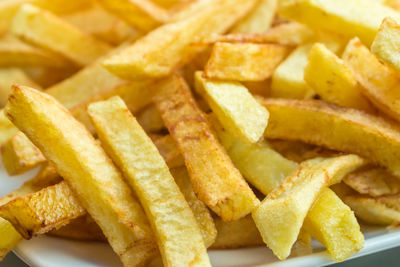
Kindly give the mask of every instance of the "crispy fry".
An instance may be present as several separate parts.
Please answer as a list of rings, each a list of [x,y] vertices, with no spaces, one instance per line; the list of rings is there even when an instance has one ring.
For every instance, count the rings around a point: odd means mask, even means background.
[[[324,101],[335,104],[340,106],[359,109],[370,112],[374,110],[373,109],[368,101],[361,93],[361,87],[354,76],[350,68],[340,59],[322,44],[318,43],[311,48],[308,57],[308,63],[305,69],[304,75],[304,79],[311,87]]]
[[[266,137],[274,139],[282,139],[297,140],[326,147],[330,149],[346,152],[358,154],[375,163],[388,168],[395,175],[400,177],[400,164],[398,156],[400,152],[400,135],[398,127],[379,117],[377,117],[355,110],[338,107],[314,100],[265,99],[259,99],[270,112],[270,121],[265,133]]]
[[[196,90],[204,97],[216,116],[220,122],[227,130],[231,134],[240,140],[247,143],[255,143],[260,139],[268,123],[268,119],[269,115],[267,110],[258,103],[244,86],[237,82],[211,80],[204,77],[202,72],[196,72],[195,77]]]
[[[166,136],[160,138],[153,141],[169,167],[170,168],[172,168],[184,166],[184,160],[175,142],[171,136],[170,135],[166,135]]]
[[[55,16],[51,13],[31,5],[25,4],[19,10],[15,16],[11,28],[11,32],[24,40],[25,40],[41,47],[60,54],[71,61],[80,66],[84,66],[93,62],[98,58],[111,50],[111,47],[107,44],[94,38],[87,34],[83,33],[80,29],[75,27],[59,18]]]
[[[251,81],[261,81],[269,78],[275,69],[288,53],[288,49],[284,46],[273,44],[255,44],[245,43],[241,44],[221,43],[219,42],[214,45],[211,56],[205,68],[205,74],[208,78],[212,78],[224,80]]]
[[[263,32],[269,29],[272,23],[277,8],[278,2],[277,0],[260,0],[246,16],[242,19],[236,23],[231,32],[242,33]]]
[[[6,170],[9,175],[17,175],[25,172],[37,166],[46,161],[46,159],[38,148],[32,144],[32,143],[22,132],[18,132],[4,145],[1,148],[1,153],[4,166]]]
[[[138,197],[149,219],[158,242],[164,265],[169,266],[175,266],[181,264],[185,266],[211,266],[201,234],[199,226],[189,206],[171,174],[166,164],[155,146],[128,109],[120,97],[116,96],[106,101],[98,102],[89,105],[88,112],[98,135],[105,149],[116,164],[121,170],[129,184]]]
[[[317,199],[322,189],[326,188],[329,184],[333,184],[338,182],[347,174],[363,164],[363,160],[354,155],[347,155],[329,159],[318,158],[304,162],[275,189],[271,192],[255,210],[252,214],[254,220],[262,236],[264,241],[272,250],[278,258],[283,259],[289,256],[291,249],[299,234],[302,225],[307,213]]]
[[[165,123],[183,156],[195,191],[198,198],[226,221],[238,219],[250,213],[259,202],[239,172],[233,165],[229,157],[213,135],[204,115],[199,109],[190,93],[188,86],[181,77],[174,75],[161,82],[157,86],[159,90],[154,99],[155,103],[161,114]]]
[[[132,197],[131,192],[119,173],[100,146],[83,126],[72,117],[70,113],[53,98],[47,95],[26,87],[14,87],[14,91],[6,107],[8,117],[30,138],[33,143],[39,147],[45,156],[55,164],[58,172],[69,184],[84,207],[100,226],[111,245],[125,265],[135,265],[147,262],[156,252],[153,237],[142,209],[137,201]],[[44,127],[48,131],[41,131]]]
[[[400,183],[399,179],[395,177],[382,168],[371,167],[364,170],[360,170],[350,174],[342,180],[344,183],[349,186],[360,194],[368,195],[374,197],[379,197],[385,195],[391,195],[400,193]]]
[[[215,33],[222,33],[228,29],[255,4],[255,0],[244,1],[234,0],[220,0],[216,1],[207,1],[206,5],[201,4],[194,7],[189,18],[184,19],[189,14],[181,15],[183,19],[177,19],[177,21],[166,24],[154,30],[139,40],[129,47],[104,62],[104,66],[111,72],[125,79],[152,78],[158,78],[167,76],[173,72],[177,67],[182,66],[186,63],[198,52],[202,51],[202,47],[194,47],[190,45],[197,37]]]
[[[295,0],[291,1],[285,1],[280,5],[279,14],[287,18],[292,19],[313,27],[346,35],[350,37],[357,36],[367,45],[371,44],[378,30],[382,20],[386,17],[400,18],[400,13],[388,7],[372,1],[358,0]]]

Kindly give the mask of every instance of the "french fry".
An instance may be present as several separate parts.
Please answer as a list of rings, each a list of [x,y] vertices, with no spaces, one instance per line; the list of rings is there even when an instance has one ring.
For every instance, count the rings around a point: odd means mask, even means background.
[[[293,1],[285,1],[281,4],[278,12],[283,16],[314,27],[325,30],[339,33],[350,37],[357,36],[367,45],[371,44],[377,32],[382,21],[386,17],[400,18],[400,13],[386,6],[371,1],[359,0],[295,0]]]
[[[378,59],[369,51],[369,49],[362,44],[358,38],[353,38],[348,44],[343,54],[343,59],[354,72],[355,76],[362,86],[362,92],[376,107],[389,116],[396,120],[399,120],[400,108],[396,100],[400,95],[399,79],[394,71],[388,67],[380,63]],[[364,64],[367,60],[368,64]]]
[[[138,34],[128,25],[117,17],[110,13],[105,10],[100,6],[95,3],[92,7],[76,12],[62,16],[63,21],[64,20],[85,32],[94,36],[112,45],[118,45],[130,38],[136,37]]]
[[[90,7],[93,3],[93,1],[89,0],[54,0],[50,1],[46,0],[29,0],[25,2],[28,2],[34,4],[34,5],[58,14],[66,14],[76,12],[85,8],[86,8]]]
[[[279,259],[284,259],[289,256],[291,249],[297,238],[306,216],[312,205],[317,199],[322,190],[330,184],[338,183],[347,173],[353,171],[363,163],[363,160],[354,155],[347,155],[328,159],[318,158],[304,162],[275,189],[274,189],[252,213],[253,218],[265,242]]]
[[[10,121],[6,116],[3,109],[0,109],[0,144],[4,144],[8,139],[18,132],[18,130]]]
[[[345,107],[353,108],[371,112],[373,109],[368,101],[361,93],[362,90],[360,85],[354,76],[350,68],[340,59],[322,44],[318,43],[311,48],[308,57],[308,63],[305,69],[304,75],[304,79],[311,87],[324,101]]]
[[[226,221],[236,220],[250,213],[258,204],[258,200],[239,172],[234,166],[222,146],[218,143],[209,126],[204,115],[197,106],[191,94],[187,85],[181,77],[174,75],[160,82],[157,87],[158,92],[153,99],[162,116],[165,124],[176,143],[183,156],[197,197],[216,213]]]
[[[59,68],[43,67],[23,67],[21,68],[35,83],[39,85],[43,88],[48,88],[68,78],[76,73],[77,71],[76,67],[67,66]]]
[[[99,3],[103,5],[107,9],[118,17],[124,20],[132,26],[144,32],[147,32],[157,27],[166,22],[169,18],[168,12],[162,8],[153,3],[152,1],[146,0],[100,0]]]
[[[221,123],[227,130],[231,134],[240,140],[247,143],[255,143],[260,139],[268,123],[269,112],[257,102],[246,88],[241,84],[237,82],[211,80],[204,77],[202,72],[196,72],[195,77],[196,90],[201,93]]]
[[[138,197],[148,217],[154,231],[163,260],[164,265],[169,266],[183,265],[188,266],[211,266],[201,234],[199,226],[189,206],[171,174],[168,167],[155,146],[128,109],[120,97],[116,96],[106,101],[91,103],[88,108],[88,112],[101,142],[112,159],[121,170],[127,181]]]
[[[278,0],[260,0],[253,8],[244,18],[237,22],[231,31],[232,32],[240,33],[244,33],[263,32],[269,29],[271,25],[275,15],[278,3]]]
[[[53,52],[59,53],[79,66],[84,66],[93,62],[98,58],[111,50],[111,46],[106,43],[102,42],[83,32],[79,29],[66,22],[49,12],[31,5],[25,4],[19,10],[16,14],[13,20],[10,31],[17,36],[26,41]]]
[[[4,166],[6,170],[9,175],[17,175],[25,172],[41,164],[46,161],[46,159],[38,148],[32,144],[32,143],[22,132],[18,132],[8,141],[1,148],[1,153]]]
[[[364,246],[364,237],[360,230],[360,227],[353,213],[349,207],[341,201],[339,197],[330,189],[326,188],[321,193],[318,199],[308,213],[304,221],[303,227],[307,231],[327,248],[328,253],[330,254],[334,261],[339,262],[348,258],[359,251]]]
[[[118,254],[125,265],[135,265],[144,263],[157,253],[152,234],[149,228],[147,220],[140,205],[132,196],[128,186],[124,182],[120,174],[100,146],[82,124],[76,121],[66,109],[53,98],[28,87],[15,87],[6,107],[7,115],[30,139],[56,167],[58,172],[69,184],[84,207],[99,225],[116,253]],[[48,131],[41,131],[44,127]]]
[[[195,194],[191,183],[190,178],[185,167],[181,167],[170,170],[176,182],[189,205],[195,217],[200,228],[205,245],[207,248],[214,244],[217,236],[217,230],[210,212],[203,202],[198,199]]]
[[[138,121],[141,126],[147,133],[152,132],[156,132],[162,130],[164,127],[164,123],[159,112],[155,106],[154,105],[150,105],[141,111],[136,115],[136,117]]]
[[[266,130],[265,134],[267,138],[297,140],[329,148],[330,149],[357,154],[375,163],[387,168],[396,176],[400,176],[400,163],[398,160],[400,141],[400,135],[398,127],[379,117],[373,116],[360,111],[338,107],[314,100],[265,99],[260,99],[261,103],[270,111],[270,121]]]
[[[387,0],[383,1],[385,5],[386,5],[398,11],[400,10],[400,1],[398,0]]]
[[[0,261],[4,259],[4,258],[22,239],[21,235],[17,232],[10,222],[0,217],[0,233],[1,237],[0,242]]]
[[[169,9],[173,9],[177,7],[177,6],[179,7],[184,6],[192,1],[193,0],[150,0],[159,6]]]
[[[40,89],[40,86],[38,85],[29,78],[21,69],[17,68],[3,68],[5,69],[0,69],[0,106],[4,106],[6,104],[8,97],[11,91],[11,85],[16,84],[18,84],[33,87],[39,89]]]
[[[257,246],[261,246],[263,243],[261,236],[254,222],[252,217],[249,215],[245,217],[235,221],[230,222],[226,222],[219,218],[215,218],[215,223],[217,230],[217,236],[216,240],[211,247],[211,249],[220,249],[235,248]]]
[[[21,41],[15,37],[11,35],[4,35],[0,40],[0,66],[7,67],[11,66],[24,67],[29,66],[52,67],[61,67],[66,66],[71,64],[68,61],[57,55],[48,51],[32,46]]]
[[[221,43],[219,42],[214,45],[211,56],[205,67],[205,74],[208,78],[212,78],[224,80],[249,81],[261,81],[269,78],[275,69],[288,53],[288,49],[284,46],[273,44],[255,44],[245,43],[241,44]]]
[[[206,1],[205,6],[201,3],[190,10],[189,14],[179,14],[175,20],[156,29],[140,39],[132,45],[104,62],[104,66],[111,72],[125,79],[152,78],[158,78],[167,76],[173,72],[177,67],[182,66],[186,63],[197,53],[203,50],[202,47],[195,47],[191,46],[192,42],[200,36],[216,33],[223,33],[228,29],[251,8],[255,4],[255,0],[246,1],[232,0],[219,0],[217,1]]]
[[[160,138],[153,141],[169,167],[170,169],[174,168],[184,166],[184,160],[175,142],[171,136],[170,135],[166,135],[166,136]]]
[[[33,236],[45,233],[52,229],[58,228],[66,224],[71,220],[83,215],[85,211],[78,201],[65,181],[63,181],[56,185],[50,186],[38,192],[17,198],[0,207],[0,216],[12,223],[15,228],[25,239],[29,239]]]
[[[382,168],[371,167],[364,170],[360,170],[350,174],[342,180],[344,183],[360,194],[368,195],[374,197],[378,197],[386,195],[392,195],[400,193],[400,181],[395,177]]]

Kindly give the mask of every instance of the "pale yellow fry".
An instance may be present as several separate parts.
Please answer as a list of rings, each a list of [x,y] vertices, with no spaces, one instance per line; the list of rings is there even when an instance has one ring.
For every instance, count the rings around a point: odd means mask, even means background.
[[[98,58],[112,49],[109,45],[96,39],[70,24],[66,22],[49,12],[31,5],[25,4],[19,10],[14,17],[12,25],[10,29],[12,33],[25,40],[41,47],[60,54],[71,61],[80,66],[84,66],[93,62]]]
[[[363,45],[358,38],[353,38],[348,44],[343,54],[343,60],[352,70],[354,72],[355,76],[362,86],[362,92],[375,106],[389,116],[396,120],[399,120],[400,110],[400,106],[398,100],[400,97],[400,89],[399,82],[400,80],[395,72],[389,67],[384,65],[370,52],[368,48]]]
[[[89,105],[88,110],[89,115],[96,129],[97,134],[106,150],[116,164],[122,171],[129,184],[133,188],[141,203],[148,217],[154,231],[163,260],[165,266],[211,266],[201,234],[200,229],[189,206],[171,174],[168,167],[155,146],[125,105],[121,98],[115,96],[106,101],[98,102]]]
[[[376,34],[383,19],[389,16],[396,18],[400,18],[400,13],[388,7],[372,1],[358,0],[294,0],[292,1],[285,1],[280,5],[279,14],[287,18],[292,19],[313,27],[342,34],[351,37],[358,36],[365,44],[370,45]]]
[[[310,233],[315,238],[324,245],[334,261],[339,262],[348,258],[363,248],[364,242],[364,237],[360,229],[360,227],[354,214],[348,206],[342,202],[338,196],[330,189],[326,188],[321,193],[318,199],[308,213],[304,221],[304,229]]]
[[[354,170],[363,164],[363,160],[357,156],[353,155],[347,155],[328,159],[318,158],[304,162],[275,189],[274,189],[252,213],[253,218],[262,236],[264,241],[272,250],[277,257],[282,260],[289,256],[291,249],[297,238],[306,216],[312,205],[317,199],[322,190],[330,184],[337,183],[348,173]]]
[[[154,30],[139,40],[129,47],[104,62],[104,66],[113,73],[125,79],[152,78],[158,78],[167,76],[173,72],[177,67],[182,66],[186,63],[198,52],[202,51],[202,48],[190,46],[197,37],[215,33],[223,33],[228,29],[255,4],[255,0],[244,1],[238,0],[217,0],[210,3],[195,5],[189,18],[187,15],[178,15],[184,17],[160,27]]]
[[[160,82],[157,87],[158,92],[153,99],[163,118],[165,124],[176,143],[184,158],[193,186],[195,192],[199,199],[220,216],[227,221],[238,219],[248,214],[260,203],[239,172],[233,165],[229,157],[214,135],[203,113],[197,106],[186,83],[181,77],[174,75]]]
[[[0,237],[1,235],[0,244],[0,261],[4,259],[4,258],[22,239],[21,235],[17,232],[10,222],[2,218],[0,218]]]
[[[204,77],[202,72],[196,72],[195,77],[196,90],[201,93],[221,123],[228,132],[240,140],[247,143],[256,143],[262,136],[268,123],[268,119],[269,115],[267,110],[257,102],[248,90],[241,84],[237,82],[211,80]]]
[[[205,205],[205,204],[198,199],[195,194],[187,171],[185,167],[180,167],[178,168],[170,169],[171,172],[176,182],[189,205],[195,217],[200,228],[205,245],[208,249],[215,241],[217,236],[217,230],[212,217],[211,213]]]
[[[357,154],[375,163],[387,168],[395,175],[400,176],[400,163],[399,159],[400,149],[400,135],[398,126],[390,123],[382,118],[370,115],[360,111],[333,106],[320,101],[313,100],[259,99],[270,112],[270,121],[265,133],[266,137],[274,139],[282,139],[297,140],[326,147],[335,150]]]
[[[66,180],[78,197],[79,201],[99,225],[116,253],[120,256],[123,263],[132,266],[145,263],[156,253],[156,249],[151,231],[143,211],[139,204],[132,196],[130,189],[124,182],[120,174],[100,146],[83,125],[76,121],[68,111],[52,97],[27,87],[14,87],[14,91],[6,107],[7,115],[30,139],[56,167],[58,173]]]
[[[18,132],[18,130],[10,121],[6,116],[3,109],[1,109],[0,112],[0,143],[1,145],[5,143],[11,137]]]
[[[278,0],[260,0],[247,15],[236,24],[231,31],[237,33],[250,33],[263,32],[269,29],[273,21],[276,11],[278,3]]]
[[[205,75],[210,78],[225,80],[250,81],[261,81],[269,78],[275,69],[284,58],[285,58],[289,51],[287,47],[275,44],[255,44],[245,43],[241,44],[237,43],[236,44],[219,42],[214,45],[210,58],[205,67]]]
[[[305,69],[304,75],[304,79],[319,96],[326,102],[335,104],[340,106],[358,109],[371,112],[373,109],[368,101],[361,93],[362,90],[360,85],[354,76],[350,68],[332,52],[322,44],[318,43],[311,48],[308,57],[308,63]]]

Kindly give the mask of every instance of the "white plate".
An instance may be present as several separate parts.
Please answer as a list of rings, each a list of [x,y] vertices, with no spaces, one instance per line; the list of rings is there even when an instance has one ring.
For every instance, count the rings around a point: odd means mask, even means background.
[[[28,241],[23,241],[16,247],[15,252],[18,256],[30,266],[47,267],[69,267],[118,266],[122,266],[118,258],[107,244],[92,242],[86,242],[72,241],[45,236],[41,236]],[[306,256],[290,258],[284,261],[279,261],[273,255],[271,251],[265,247],[230,250],[215,250],[209,252],[212,264],[217,267],[254,266],[295,266],[299,267],[314,266],[321,266],[333,263],[317,242],[313,242],[314,252],[313,254]],[[376,228],[363,228],[365,234],[366,240],[364,249],[351,258],[354,258],[391,248],[400,245],[400,230],[388,230]],[[0,197],[4,196],[12,190],[18,187],[26,180],[34,176],[36,170],[30,172],[18,177],[9,177],[6,173],[1,163],[0,166]]]

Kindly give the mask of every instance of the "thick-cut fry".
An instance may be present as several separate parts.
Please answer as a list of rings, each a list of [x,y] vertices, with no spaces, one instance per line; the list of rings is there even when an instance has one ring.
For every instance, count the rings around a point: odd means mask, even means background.
[[[400,18],[400,13],[388,7],[372,1],[358,0],[294,0],[292,1],[283,1],[278,13],[287,18],[295,20],[313,27],[346,35],[350,37],[357,36],[367,45],[371,44],[377,32],[382,21],[386,17]]]
[[[357,79],[362,86],[362,91],[374,105],[389,116],[396,120],[400,120],[400,106],[397,100],[400,96],[400,88],[399,84],[400,80],[395,72],[390,68],[382,64],[357,38],[353,38],[348,44],[343,54],[343,59],[353,71]]]
[[[22,132],[18,132],[8,141],[1,148],[1,153],[4,166],[6,170],[9,175],[17,175],[25,172],[33,168],[46,161],[46,159],[38,148],[32,144],[32,143]]]
[[[148,133],[151,132],[157,132],[163,129],[164,127],[164,123],[159,112],[155,106],[151,105],[139,112],[136,116],[137,119],[142,128]]]
[[[155,146],[128,109],[120,97],[116,96],[106,101],[98,102],[89,105],[88,112],[103,146],[116,164],[120,168],[129,184],[138,197],[148,217],[154,231],[163,260],[164,266],[175,266],[179,265],[188,266],[211,266],[201,234],[199,226],[189,206],[171,174],[166,164]]]
[[[64,181],[56,185],[47,187],[39,192],[17,198],[0,207],[0,216],[12,223],[16,230],[26,239],[30,239],[32,236],[42,234],[54,229],[58,228],[66,224],[71,220],[83,215],[85,211],[76,198],[65,181]]]
[[[400,64],[398,59],[400,55],[399,53],[400,45],[400,24],[393,19],[388,17],[384,19],[378,32],[371,46],[371,50],[376,56],[389,65],[398,71],[400,71]]]
[[[23,5],[19,10],[15,16],[11,28],[11,32],[24,40],[25,40],[41,47],[60,54],[71,61],[80,66],[88,65],[112,49],[109,45],[83,32],[79,29],[57,17],[51,13],[31,5]]]
[[[217,1],[210,1],[205,5],[200,5],[192,10],[193,14],[188,18],[164,25],[151,32],[139,40],[129,47],[104,62],[104,66],[113,73],[125,79],[149,78],[156,78],[168,76],[175,68],[183,65],[198,52],[202,50],[202,47],[194,47],[190,44],[200,36],[216,33],[223,33],[248,11],[255,4],[256,0],[240,1],[242,0],[219,0]]]
[[[185,167],[181,167],[179,168],[171,169],[171,172],[176,182],[189,205],[196,219],[201,231],[204,242],[206,247],[210,247],[215,242],[217,235],[217,230],[210,212],[203,202],[198,199],[195,194],[191,183],[190,178]]]
[[[325,246],[328,252],[335,261],[338,262],[343,261],[359,251],[364,246],[364,237],[360,230],[360,227],[354,214],[348,206],[346,206],[334,192],[328,188],[325,188],[321,193],[318,199],[308,213],[304,221],[303,227],[315,238]]]
[[[230,222],[226,222],[219,218],[215,218],[215,223],[217,230],[217,236],[216,240],[211,247],[211,249],[220,249],[235,248],[255,246],[261,246],[263,243],[261,236],[254,222],[252,217],[249,215],[245,217],[235,221]]]
[[[155,103],[161,114],[165,124],[176,143],[184,158],[193,186],[195,192],[199,199],[225,220],[229,221],[241,218],[250,213],[258,204],[258,200],[239,172],[235,167],[221,145],[217,141],[210,128],[204,115],[197,106],[193,98],[187,85],[181,77],[174,75],[160,82],[157,87],[159,91],[154,98]]]
[[[271,25],[274,18],[278,3],[278,0],[260,0],[247,15],[236,24],[230,32],[243,33],[252,33],[263,32],[269,29]]]
[[[371,161],[387,168],[396,176],[400,176],[400,129],[395,125],[390,123],[382,118],[373,116],[360,111],[338,107],[314,100],[265,99],[260,99],[261,103],[270,111],[270,120],[265,133],[266,137],[274,139],[282,139],[297,140],[326,147],[330,149],[352,153],[362,156]]]
[[[0,237],[1,235],[0,244],[0,261],[9,253],[22,239],[21,235],[17,232],[11,223],[4,219],[0,217]]]
[[[63,16],[62,18],[71,24],[85,32],[90,34],[104,41],[114,45],[118,45],[124,41],[137,35],[137,33],[123,21],[118,18],[112,14],[106,11],[98,5],[94,5],[93,7],[77,12]]]
[[[255,210],[252,214],[254,220],[262,236],[264,241],[272,250],[278,258],[283,259],[289,256],[291,249],[297,238],[307,213],[317,199],[322,190],[330,184],[338,183],[346,174],[363,164],[363,160],[354,155],[347,155],[329,159],[318,158],[304,162],[275,189],[271,192]]]
[[[3,109],[1,109],[0,112],[0,145],[4,144],[8,139],[18,132],[18,130],[10,121],[6,116]]]
[[[385,195],[391,195],[400,193],[400,183],[399,179],[390,174],[386,170],[381,168],[372,167],[367,169],[354,172],[348,175],[342,181],[360,194],[368,195],[374,197],[379,197]]]
[[[169,18],[167,11],[153,3],[149,0],[100,0],[99,3],[103,5],[107,9],[118,17],[124,20],[132,26],[144,32],[147,32],[166,22]]]
[[[0,69],[0,105],[1,107],[5,105],[7,101],[8,97],[8,96],[11,92],[11,85],[16,84],[28,86],[40,89],[40,86],[38,85],[29,78],[21,69],[17,68],[3,68],[5,69]]]
[[[171,168],[172,168],[184,166],[184,160],[175,142],[171,136],[167,135],[165,136],[152,141],[154,142],[154,143],[163,157],[170,169]]]
[[[80,202],[99,225],[113,248],[121,258],[125,265],[135,265],[145,263],[156,253],[156,249],[152,234],[149,228],[147,220],[138,202],[132,197],[130,189],[124,182],[120,174],[100,146],[86,129],[69,114],[67,110],[58,103],[54,98],[27,87],[15,87],[6,107],[7,115],[31,140],[34,144],[38,146],[46,157],[54,163],[58,172],[68,183],[73,189]]]
[[[246,88],[238,82],[220,81],[211,80],[204,77],[202,72],[196,72],[195,76],[196,90],[201,93],[221,123],[227,130],[231,134],[240,140],[247,143],[255,143],[260,139],[268,123],[268,119],[269,115],[267,110],[258,103]]]
[[[372,111],[372,107],[366,98],[361,93],[361,87],[354,76],[350,68],[332,52],[323,45],[324,44],[316,43],[311,49],[308,56],[308,63],[305,69],[304,75],[304,79],[311,87],[324,101],[346,107],[359,109],[367,111]]]
[[[0,66],[8,67],[10,66],[27,67],[31,66],[52,67],[61,67],[66,66],[71,64],[60,56],[55,54],[27,44],[21,41],[15,37],[11,35],[6,35],[0,39]]]
[[[288,52],[288,48],[275,44],[256,44],[244,43],[242,44],[222,43],[217,42],[214,46],[211,56],[205,68],[205,75],[210,78],[225,80],[250,81],[260,81],[268,79],[280,62],[284,59]]]

